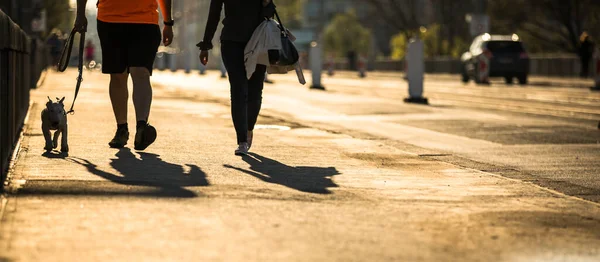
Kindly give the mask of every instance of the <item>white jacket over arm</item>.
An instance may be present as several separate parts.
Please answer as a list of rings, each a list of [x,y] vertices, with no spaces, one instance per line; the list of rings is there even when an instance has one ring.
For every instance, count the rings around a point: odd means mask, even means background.
[[[278,50],[282,48],[281,37],[281,31],[275,21],[270,19],[261,23],[255,30],[251,38],[245,48],[244,57],[247,79],[250,79],[255,71],[257,64],[269,65],[268,50]]]

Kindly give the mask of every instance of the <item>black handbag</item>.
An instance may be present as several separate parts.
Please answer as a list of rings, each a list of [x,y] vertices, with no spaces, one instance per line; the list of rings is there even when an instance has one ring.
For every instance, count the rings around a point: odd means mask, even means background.
[[[297,50],[295,46],[288,36],[288,32],[283,25],[279,16],[275,9],[275,15],[279,24],[279,27],[281,31],[281,39],[282,47],[279,51],[278,58],[276,59],[271,59],[271,54],[269,60],[272,65],[286,66],[295,65],[299,59],[299,55]]]

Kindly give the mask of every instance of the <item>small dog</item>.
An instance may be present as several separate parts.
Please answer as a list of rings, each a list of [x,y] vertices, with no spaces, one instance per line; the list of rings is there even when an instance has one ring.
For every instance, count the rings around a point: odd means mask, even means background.
[[[46,104],[46,108],[42,110],[41,115],[42,125],[42,129],[45,140],[45,145],[44,149],[47,151],[51,151],[58,147],[58,137],[62,132],[61,143],[61,147],[60,151],[66,153],[69,151],[67,140],[67,115],[66,115],[63,102],[65,98],[64,97],[61,99],[57,98],[58,102],[53,102],[48,96],[48,101]],[[52,140],[50,130],[55,130],[54,135]]]

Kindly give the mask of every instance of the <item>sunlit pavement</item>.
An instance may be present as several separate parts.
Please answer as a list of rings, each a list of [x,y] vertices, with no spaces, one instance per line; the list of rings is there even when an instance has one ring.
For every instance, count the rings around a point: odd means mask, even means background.
[[[115,128],[108,95],[108,78],[96,72],[87,73],[74,115],[69,115],[69,155],[44,154],[39,115],[47,96],[65,96],[71,102],[75,71],[64,74],[50,73],[43,87],[32,92],[33,105],[18,160],[12,174],[0,227],[0,261],[178,261],[183,260],[260,261],[597,261],[600,257],[600,183],[596,177],[600,170],[600,132],[596,127],[600,116],[600,95],[585,88],[586,82],[578,80],[532,79],[532,85],[523,87],[494,83],[490,86],[463,85],[451,77],[427,77],[425,95],[432,102],[429,106],[405,104],[406,84],[399,74],[382,74],[359,79],[347,72],[323,79],[328,91],[313,91],[296,83],[295,75],[269,76],[276,82],[265,86],[263,108],[250,157],[234,157],[235,137],[229,114],[228,83],[212,71],[207,75],[155,72],[153,109],[150,121],[158,129],[159,139],[143,153],[130,149],[113,150],[107,147]],[[133,106],[130,110],[130,147],[133,143]]]

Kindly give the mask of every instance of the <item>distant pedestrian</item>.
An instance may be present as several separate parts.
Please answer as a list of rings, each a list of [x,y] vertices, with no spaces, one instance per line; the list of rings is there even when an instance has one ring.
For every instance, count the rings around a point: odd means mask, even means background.
[[[94,61],[95,47],[92,41],[90,40],[89,39],[86,43],[85,50],[85,64],[89,66],[92,61]]]
[[[581,64],[581,70],[580,74],[582,78],[587,78],[589,75],[589,67],[592,56],[594,52],[594,44],[591,38],[588,34],[587,32],[583,32],[580,37],[580,42],[579,53]]]
[[[56,70],[57,68],[61,54],[63,45],[62,36],[62,32],[58,29],[53,29],[49,35],[49,36],[46,41],[47,44],[50,50],[49,51],[52,60],[52,64]]]
[[[164,28],[162,34],[162,41],[166,47],[173,41],[173,34],[172,27],[174,23],[171,13],[172,0],[101,0],[97,2],[98,16],[97,26],[102,52],[102,72],[110,75],[109,92],[113,110],[117,124],[117,130],[113,139],[108,143],[111,148],[121,148],[125,146],[129,138],[127,119],[128,89],[127,85],[130,74],[133,81],[133,100],[137,123],[134,146],[135,150],[143,150],[153,143],[156,138],[156,130],[147,123],[149,117],[152,99],[152,90],[150,79],[156,54],[161,41],[161,32],[158,24],[159,16],[157,11],[159,4],[164,20]],[[84,33],[87,29],[87,20],[85,16],[85,9],[87,0],[77,0],[77,13],[75,25],[75,30]]]
[[[256,65],[256,69],[250,79],[247,78],[244,57],[244,50],[255,30],[266,17],[273,17],[275,8],[271,0],[211,0],[206,28],[203,40],[197,45],[201,51],[199,57],[202,64],[206,65],[208,61],[208,50],[213,49],[212,41],[219,22],[223,5],[225,10],[225,14],[221,36],[221,54],[229,76],[232,118],[236,132],[238,146],[234,153],[238,155],[246,155],[252,144],[253,132],[261,107],[262,95],[266,69],[266,65]]]

